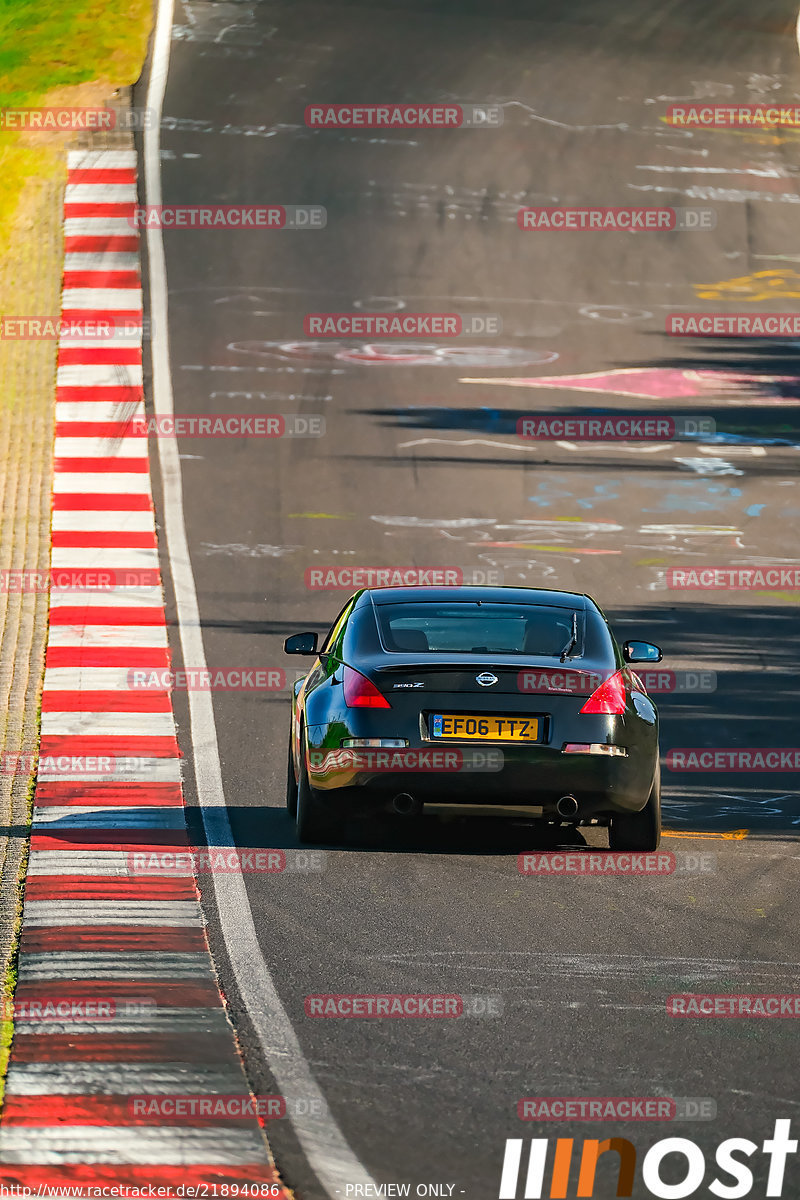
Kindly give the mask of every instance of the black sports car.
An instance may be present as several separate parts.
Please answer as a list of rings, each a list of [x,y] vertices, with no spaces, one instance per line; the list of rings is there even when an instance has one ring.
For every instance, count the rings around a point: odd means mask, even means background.
[[[316,633],[299,633],[285,640],[285,652],[315,657],[311,671],[295,685],[287,770],[287,806],[303,842],[329,840],[348,815],[386,809],[407,816],[449,811],[540,819],[553,825],[607,825],[611,849],[651,851],[660,839],[660,780],[657,711],[629,663],[661,661],[661,649],[647,642],[627,641],[620,649],[599,606],[588,595],[551,590],[505,587],[392,587],[361,590],[349,599],[318,650]]]

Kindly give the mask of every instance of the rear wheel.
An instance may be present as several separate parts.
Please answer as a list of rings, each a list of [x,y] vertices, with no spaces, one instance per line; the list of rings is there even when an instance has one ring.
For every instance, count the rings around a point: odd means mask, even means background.
[[[329,840],[333,830],[333,823],[317,793],[310,785],[301,738],[301,758],[299,780],[297,787],[296,816],[296,829],[299,840],[304,843],[315,843]]]
[[[661,830],[660,774],[659,768],[654,779],[650,795],[644,808],[638,813],[619,814],[612,816],[609,831],[609,846],[611,850],[647,852],[655,851],[659,846]]]

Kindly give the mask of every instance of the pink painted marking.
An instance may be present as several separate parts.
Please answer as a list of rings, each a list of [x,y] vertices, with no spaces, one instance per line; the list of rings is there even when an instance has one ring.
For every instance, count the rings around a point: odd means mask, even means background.
[[[466,378],[459,382],[530,388],[552,388],[628,396],[643,399],[668,399],[707,396],[722,392],[727,394],[753,392],[763,395],[773,389],[776,384],[785,382],[798,383],[798,376],[758,375],[709,370],[703,371],[675,368],[655,368],[624,368],[603,372],[593,372],[571,375],[524,378]]]

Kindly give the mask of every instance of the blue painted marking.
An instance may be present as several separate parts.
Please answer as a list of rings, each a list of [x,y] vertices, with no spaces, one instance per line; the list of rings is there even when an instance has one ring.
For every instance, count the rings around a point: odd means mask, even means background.
[[[561,474],[552,475],[549,480],[541,482],[537,485],[537,494],[528,497],[528,501],[541,507],[550,507],[553,500],[571,499],[580,507],[584,509],[592,509],[596,503],[608,500],[615,500],[620,497],[621,480],[613,480],[600,484],[595,484],[593,488],[594,495],[580,497],[575,495],[569,486],[573,480]]]
[[[705,444],[730,445],[795,446],[799,445],[797,437],[765,437],[753,434],[741,435],[730,433],[719,432],[712,434],[702,434],[694,435],[692,439]]]
[[[724,506],[714,501],[671,494],[666,494],[656,508],[643,508],[642,512],[665,513],[683,511],[695,514],[720,511]]]

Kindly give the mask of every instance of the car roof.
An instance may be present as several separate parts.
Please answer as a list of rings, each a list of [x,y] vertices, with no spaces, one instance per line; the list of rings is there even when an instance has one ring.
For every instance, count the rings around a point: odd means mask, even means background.
[[[362,595],[371,599],[374,604],[379,605],[427,602],[467,603],[472,602],[520,604],[559,607],[582,611],[595,605],[593,600],[585,594],[551,589],[502,586],[488,586],[438,587],[421,586],[417,587],[385,587],[366,589]]]

